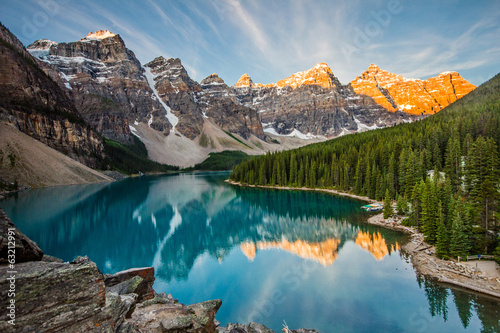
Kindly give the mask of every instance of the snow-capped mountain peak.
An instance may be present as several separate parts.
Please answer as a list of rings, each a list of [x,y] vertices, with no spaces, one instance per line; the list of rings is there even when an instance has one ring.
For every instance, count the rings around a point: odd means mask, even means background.
[[[117,35],[113,33],[108,30],[99,30],[95,32],[89,32],[89,34],[84,38],[80,40],[101,40],[107,38],[116,36]]]

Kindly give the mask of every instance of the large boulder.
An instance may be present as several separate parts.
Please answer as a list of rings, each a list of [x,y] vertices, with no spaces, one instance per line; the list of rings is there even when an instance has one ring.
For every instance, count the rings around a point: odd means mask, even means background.
[[[8,264],[9,255],[15,255],[13,264],[17,264],[29,261],[40,261],[43,256],[43,251],[39,248],[37,244],[24,235],[14,224],[8,217],[3,210],[0,209],[0,264]],[[14,244],[13,249],[9,246]],[[9,249],[16,252],[9,252]],[[10,235],[14,238],[9,239]]]
[[[212,333],[216,330],[216,326],[214,318],[216,313],[222,304],[221,300],[213,300],[186,306],[165,297],[165,302],[160,301],[154,302],[147,301],[138,305],[131,318],[128,322],[132,324],[133,328],[141,332],[155,332],[178,333],[182,332],[193,333]]]
[[[115,292],[121,295],[132,293],[138,294],[138,302],[154,298],[155,294],[153,287],[155,279],[153,267],[148,267],[146,268],[135,268],[119,272],[112,275],[105,275],[104,280],[107,292]]]
[[[64,263],[54,263],[38,261],[15,264],[15,274],[10,272],[9,266],[0,266],[0,276],[14,279],[1,279],[0,284],[0,299],[3,304],[10,304],[11,300],[15,299],[15,328],[24,331],[41,331],[50,332],[65,331],[80,332],[87,331],[99,326],[102,320],[98,315],[106,303],[103,277],[93,262],[79,265]],[[13,327],[3,320],[0,324],[0,331],[6,332]],[[7,318],[8,311],[7,306],[1,306],[0,311],[1,318]],[[15,285],[15,298],[9,295],[12,285]]]

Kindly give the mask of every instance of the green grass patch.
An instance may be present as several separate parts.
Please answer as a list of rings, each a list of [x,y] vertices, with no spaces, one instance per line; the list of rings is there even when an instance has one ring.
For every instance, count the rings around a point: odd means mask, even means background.
[[[225,133],[233,139],[245,146],[251,149],[254,149],[236,137],[231,133],[227,131],[224,131]]]
[[[222,152],[214,153],[210,153],[208,158],[193,167],[185,169],[185,171],[201,170],[202,171],[220,171],[231,170],[238,164],[252,157],[241,151],[224,151]]]
[[[134,143],[130,145],[125,145],[109,139],[105,139],[105,149],[111,169],[127,174],[133,174],[141,172],[162,172],[175,171],[179,170],[179,167],[158,163],[151,160],[147,157],[147,150],[144,144],[139,139],[134,136]]]

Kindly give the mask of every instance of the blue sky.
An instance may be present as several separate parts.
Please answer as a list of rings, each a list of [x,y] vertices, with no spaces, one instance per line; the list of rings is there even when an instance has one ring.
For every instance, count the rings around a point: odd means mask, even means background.
[[[391,72],[414,78],[426,78],[448,70],[457,71],[469,81],[478,85],[500,72],[500,1],[493,0],[473,1],[447,0],[440,1],[402,0],[343,1],[337,0],[195,0],[96,1],[88,0],[73,1],[69,0],[0,0],[0,19],[26,46],[37,39],[46,38],[59,42],[77,41],[91,31],[107,29],[122,36],[128,48],[132,49],[143,64],[160,55],[180,58],[192,78],[199,81],[215,72],[230,85],[234,84],[242,74],[248,73],[255,82],[266,83],[275,82],[296,72],[310,68],[320,62],[326,62],[343,84],[347,83],[366,70],[372,62]]]

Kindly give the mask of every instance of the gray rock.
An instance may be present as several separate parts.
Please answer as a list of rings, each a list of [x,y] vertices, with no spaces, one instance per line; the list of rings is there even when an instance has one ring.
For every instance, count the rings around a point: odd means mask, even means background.
[[[74,265],[63,263],[51,263],[36,261],[16,265],[15,283],[16,287],[15,303],[16,309],[16,326],[26,331],[45,331],[49,332],[64,331],[82,332],[88,330],[93,329],[103,321],[98,315],[106,302],[105,296],[104,285],[101,274],[94,263],[87,263],[79,265]],[[8,296],[9,286],[9,280],[3,279],[0,282],[0,300],[4,305],[11,300]],[[1,266],[0,271],[1,276],[10,276],[8,266]],[[0,313],[1,318],[7,318],[7,307],[1,306]],[[8,324],[4,320],[0,324],[0,331],[7,332]]]
[[[166,293],[162,292],[163,293],[156,294],[154,298],[147,300],[144,301],[139,304],[139,307],[144,307],[156,304],[174,304],[178,303],[178,300],[173,298],[174,297],[170,294],[167,295]]]
[[[233,323],[228,324],[225,328],[217,328],[219,333],[275,333],[274,331],[261,324],[253,322],[248,323],[250,324],[245,325],[236,323],[237,324],[231,324]],[[318,331],[311,329],[304,329],[302,328],[297,330],[289,330],[285,333],[318,333]]]
[[[107,288],[113,287],[121,283],[122,285],[112,290],[116,292],[126,292],[132,288],[134,293],[138,294],[138,302],[154,298],[156,293],[152,287],[155,280],[154,271],[154,267],[149,267],[145,268],[135,268],[119,272],[112,275],[106,275],[104,278],[104,282]],[[135,279],[126,283],[125,282],[135,277],[140,277],[142,281]]]
[[[231,324],[231,323],[226,326],[226,329],[227,333],[274,333],[274,331],[268,328],[261,324],[253,322],[250,322],[250,323],[246,325],[240,324]]]
[[[40,261],[43,256],[43,251],[39,248],[37,244],[24,235],[14,224],[8,217],[3,210],[0,209],[0,264],[8,264],[9,255],[14,254],[15,264],[31,261]],[[12,229],[14,240],[9,244],[9,229]],[[15,244],[14,248],[10,249],[15,251],[15,253],[9,252],[9,246]]]
[[[145,282],[145,280],[139,276],[134,276],[132,278],[110,287],[106,287],[106,293],[115,293],[119,295],[124,295],[133,293],[139,295],[140,292],[141,294],[141,289],[145,291],[144,286],[140,285]]]
[[[214,321],[214,317],[222,302],[219,300],[214,300],[186,306],[179,303],[158,304],[153,304],[145,306],[138,306],[129,321],[136,330],[143,332],[164,332],[175,333],[179,332],[198,333],[212,333],[217,329]]]
[[[52,256],[45,254],[44,254],[42,258],[43,263],[44,262],[48,262],[63,263],[64,261],[62,259]]]
[[[78,265],[94,263],[86,256],[79,256],[74,259],[74,260],[70,262],[70,264],[74,264]]]

